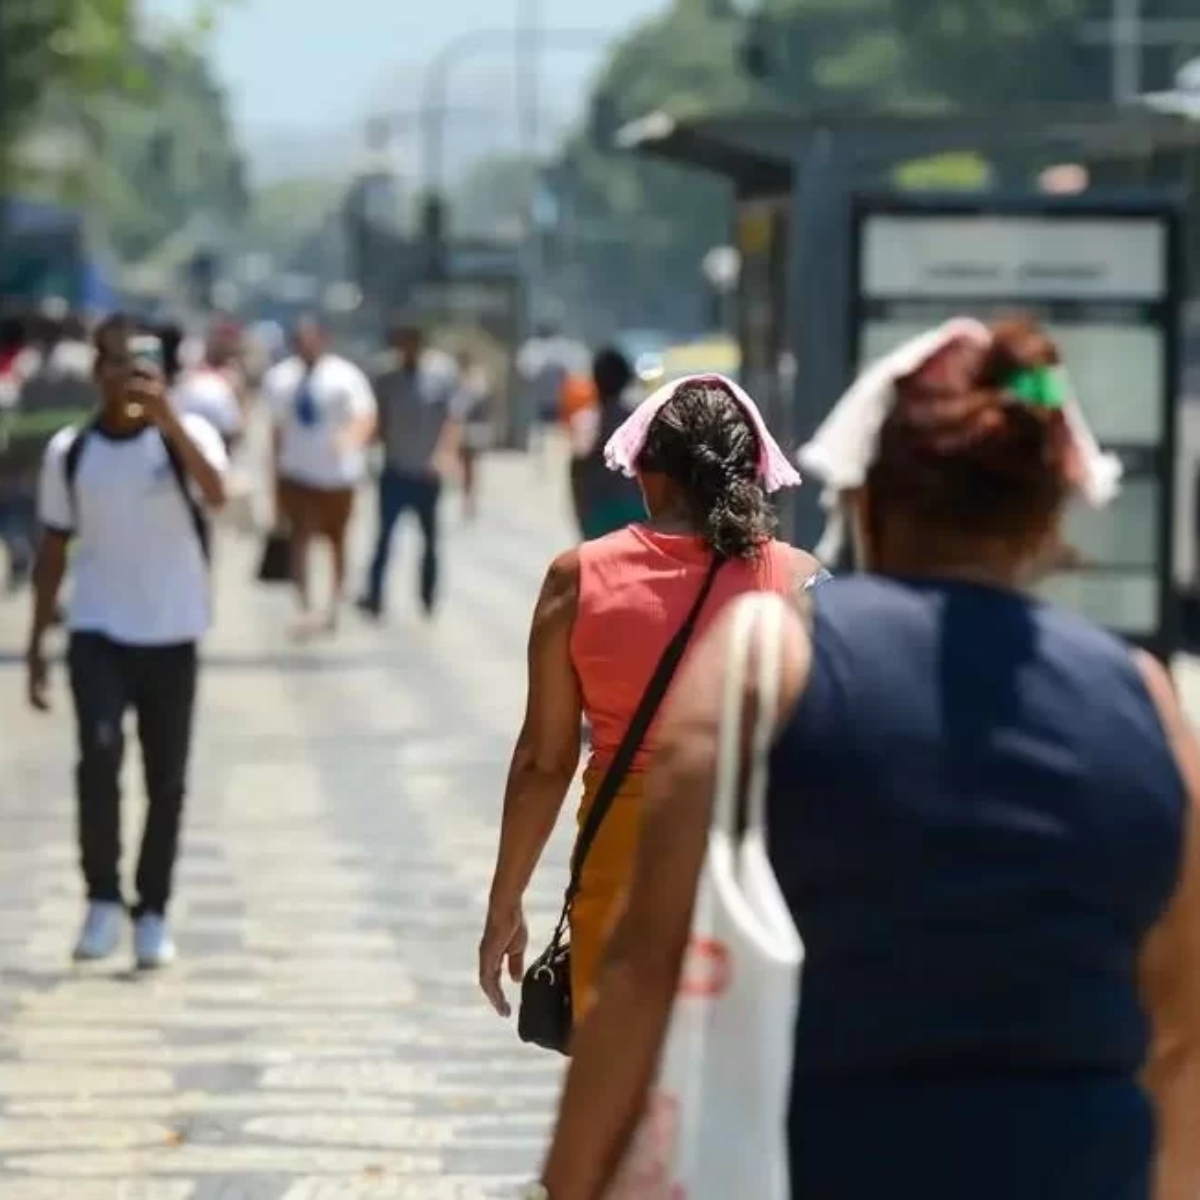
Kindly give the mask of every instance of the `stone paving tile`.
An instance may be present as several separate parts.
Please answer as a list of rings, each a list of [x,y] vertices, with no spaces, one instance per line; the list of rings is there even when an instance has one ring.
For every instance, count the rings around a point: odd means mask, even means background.
[[[54,717],[40,720],[20,708],[19,654],[0,656],[0,910],[0,1200],[500,1200],[536,1169],[561,1071],[560,1063],[522,1046],[477,996],[474,963],[509,746],[523,703],[523,657],[528,615],[547,560],[570,536],[554,513],[563,496],[536,482],[527,464],[500,462],[493,477],[497,496],[530,495],[529,512],[450,531],[447,605],[432,625],[411,615],[412,561],[397,564],[395,619],[381,630],[349,622],[333,644],[295,647],[285,638],[287,595],[248,587],[256,548],[227,537],[217,558],[218,630],[207,649],[195,766],[175,917],[182,961],[161,976],[139,977],[129,969],[129,948],[113,965],[77,971],[65,959],[81,911],[72,842],[70,721],[58,675]],[[565,878],[568,814],[529,897],[534,936],[548,932]],[[0,601],[0,651],[20,649],[26,610]],[[130,756],[125,837],[131,845],[140,822],[139,765]]]

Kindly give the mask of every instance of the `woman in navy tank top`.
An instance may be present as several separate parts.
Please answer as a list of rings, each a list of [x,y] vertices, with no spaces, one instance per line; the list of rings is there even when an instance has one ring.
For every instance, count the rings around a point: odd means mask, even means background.
[[[1198,1200],[1200,1185],[1200,752],[1163,666],[1079,617],[1031,598],[1023,589],[1057,550],[1063,512],[1094,451],[1047,337],[1029,321],[965,325],[916,348],[886,382],[860,484],[844,497],[863,574],[831,580],[789,618],[768,815],[771,858],[807,952],[795,1049],[789,1141],[793,1200]],[[729,614],[697,649],[664,717],[658,762],[649,779],[638,867],[591,1013],[581,1026],[543,1183],[550,1200],[600,1200],[651,1079],[688,936],[691,903],[706,844]]]

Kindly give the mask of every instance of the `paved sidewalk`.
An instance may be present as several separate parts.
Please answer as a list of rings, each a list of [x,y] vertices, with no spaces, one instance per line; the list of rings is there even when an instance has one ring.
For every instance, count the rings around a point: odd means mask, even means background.
[[[176,919],[182,962],[161,977],[135,977],[125,961],[97,970],[71,968],[66,959],[81,911],[71,831],[71,736],[61,672],[55,672],[55,716],[39,719],[20,706],[25,603],[0,602],[0,1081],[0,1197],[7,1200],[455,1200],[509,1196],[537,1168],[559,1064],[516,1043],[514,1030],[490,1013],[474,985],[474,960],[511,738],[522,712],[524,642],[529,614],[548,556],[569,541],[563,494],[526,461],[491,463],[489,498],[506,506],[467,528],[447,503],[446,607],[431,626],[415,615],[414,529],[404,528],[389,625],[375,630],[350,617],[336,642],[297,648],[286,639],[287,593],[249,586],[256,547],[230,535],[217,544],[218,631],[210,643]],[[534,940],[547,936],[564,880],[568,830],[561,829],[535,886],[531,910]],[[127,841],[138,828],[138,763],[130,755]]]

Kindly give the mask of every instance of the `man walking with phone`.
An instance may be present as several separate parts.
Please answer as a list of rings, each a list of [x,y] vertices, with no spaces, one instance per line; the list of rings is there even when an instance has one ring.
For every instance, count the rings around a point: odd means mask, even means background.
[[[224,503],[227,456],[219,435],[203,418],[178,414],[167,398],[160,343],[122,316],[106,319],[96,332],[95,375],[101,398],[99,410],[89,422],[59,430],[47,446],[39,486],[41,541],[35,573],[34,608],[27,657],[29,701],[38,711],[50,708],[43,635],[53,625],[71,542],[72,587],[67,617],[69,675],[78,735],[76,779],[79,842],[88,906],[74,955],[78,961],[106,959],[120,948],[126,917],[120,878],[120,779],[126,710],[136,712],[148,805],[136,877],[137,901],[132,909],[136,963],[146,969],[169,965],[176,953],[166,917],[181,824],[196,691],[197,645],[210,624],[207,512]]]

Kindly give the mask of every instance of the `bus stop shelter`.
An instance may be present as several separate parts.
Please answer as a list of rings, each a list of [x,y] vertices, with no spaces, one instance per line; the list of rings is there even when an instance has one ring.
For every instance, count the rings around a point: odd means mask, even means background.
[[[730,181],[736,197],[736,242],[743,258],[739,312],[743,381],[762,404],[785,443],[794,445],[815,428],[857,367],[861,313],[858,244],[862,195],[896,196],[895,169],[906,163],[950,153],[973,152],[1000,167],[997,187],[946,199],[948,207],[984,214],[1027,211],[1031,218],[1097,209],[1097,195],[1040,198],[1026,183],[1038,167],[1064,161],[1120,161],[1200,146],[1200,123],[1182,114],[1141,107],[1118,111],[1108,107],[1043,107],[945,115],[816,111],[719,114],[683,122],[660,111],[624,127],[618,144],[633,152],[709,171]],[[816,488],[804,488],[787,516],[787,533],[798,544],[814,545],[825,522]],[[1163,235],[1162,293],[1153,318],[1163,330],[1171,324],[1168,308],[1179,303],[1180,276],[1169,259],[1178,258],[1181,241],[1174,230]],[[1122,210],[1130,219],[1172,202],[1163,188],[1114,209],[1115,199],[1100,203],[1105,220]],[[1173,418],[1154,454],[1161,462],[1171,462],[1174,448]],[[1164,333],[1163,373],[1176,371],[1177,352],[1172,335]],[[1163,401],[1174,413],[1174,389],[1159,387]],[[1155,563],[1170,576],[1169,545]],[[970,310],[973,293],[960,289],[952,293]],[[1159,534],[1173,523],[1164,515]],[[1170,640],[1160,628],[1157,641]]]

